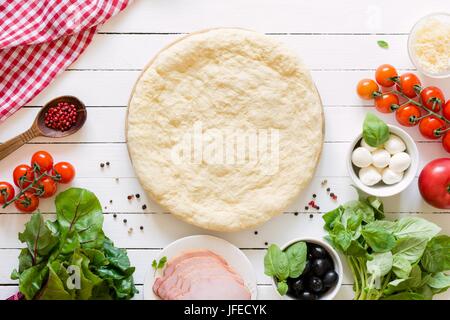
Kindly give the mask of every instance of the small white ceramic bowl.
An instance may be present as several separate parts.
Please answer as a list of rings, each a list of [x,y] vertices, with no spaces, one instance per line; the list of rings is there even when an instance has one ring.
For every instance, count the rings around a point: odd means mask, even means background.
[[[440,12],[438,13],[432,13],[425,16],[415,23],[410,32],[408,38],[408,53],[411,61],[418,70],[427,76],[433,78],[446,78],[450,76],[450,70],[445,71],[440,73],[432,73],[424,68],[418,60],[413,49],[413,45],[415,41],[416,32],[418,28],[422,26],[424,22],[431,18],[437,19],[443,21],[450,21],[450,13]]]
[[[352,143],[349,150],[347,158],[347,166],[350,177],[356,186],[367,194],[379,197],[386,197],[395,195],[406,189],[411,183],[413,181],[418,169],[419,161],[419,153],[416,144],[409,134],[399,127],[388,125],[390,133],[396,135],[403,140],[406,145],[406,150],[405,152],[409,154],[411,158],[411,163],[409,168],[404,173],[403,179],[398,183],[391,185],[387,185],[381,182],[373,186],[368,186],[362,183],[358,176],[359,168],[353,165],[351,158],[353,150],[360,145],[362,137],[362,133],[358,135]]]
[[[287,249],[290,246],[298,242],[303,241],[307,243],[311,243],[319,245],[323,247],[330,255],[333,261],[335,270],[338,275],[338,281],[334,288],[331,289],[321,296],[319,300],[332,300],[336,295],[340,289],[342,284],[343,273],[343,269],[342,264],[340,258],[338,254],[326,241],[318,239],[312,238],[297,238],[290,241],[284,245],[280,249],[283,251]],[[275,291],[280,298],[287,300],[298,300],[288,295],[282,296],[279,293],[277,289],[277,284],[276,280],[272,277],[272,284]]]

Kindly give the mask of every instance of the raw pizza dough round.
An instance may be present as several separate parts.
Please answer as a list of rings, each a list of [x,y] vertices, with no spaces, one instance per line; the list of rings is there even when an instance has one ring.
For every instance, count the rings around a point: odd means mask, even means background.
[[[162,50],[149,64],[138,79],[130,99],[127,123],[127,139],[129,152],[137,175],[145,190],[151,198],[182,220],[207,229],[219,231],[236,231],[256,226],[282,212],[306,186],[312,177],[321,152],[323,141],[323,117],[321,101],[308,71],[293,53],[268,37],[248,30],[220,28],[198,32],[180,39]],[[248,139],[242,145],[242,140],[230,138],[233,132]],[[200,133],[197,145],[194,141],[195,132]],[[191,147],[182,153],[180,145]],[[268,137],[268,145],[264,144],[263,135]],[[239,140],[245,151],[238,148]],[[279,138],[277,146],[276,132]]]

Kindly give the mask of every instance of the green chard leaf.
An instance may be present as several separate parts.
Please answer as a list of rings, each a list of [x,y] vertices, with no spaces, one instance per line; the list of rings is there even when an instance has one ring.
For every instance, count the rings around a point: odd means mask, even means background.
[[[422,266],[429,272],[433,273],[446,271],[450,270],[450,237],[446,235],[441,235],[435,237],[429,241],[423,254],[421,261]]]
[[[389,127],[380,119],[373,114],[368,112],[364,121],[363,126],[363,138],[365,142],[369,145],[373,147],[378,147],[384,143],[388,140],[390,135],[389,131]]]
[[[57,261],[56,264],[52,264],[49,268],[49,274],[48,279],[42,290],[39,294],[38,299],[41,300],[73,300],[73,296],[65,289],[64,282],[60,278],[53,268],[55,266],[59,263]]]
[[[294,244],[288,247],[285,252],[287,256],[289,264],[289,278],[296,278],[300,276],[303,272],[306,265],[307,257],[307,248],[306,243],[301,241]]]
[[[103,221],[103,216],[101,204],[95,195],[91,192],[85,189],[75,188],[71,188],[57,195],[55,202],[56,205],[57,219],[63,239],[67,242],[71,244],[65,251],[74,250],[79,245],[85,248],[97,248],[102,246],[104,236],[102,231]]]
[[[19,283],[19,291],[24,295],[27,300],[32,300],[35,296],[40,290],[46,279],[48,275],[48,267],[42,264],[39,264],[27,269],[20,274]]]

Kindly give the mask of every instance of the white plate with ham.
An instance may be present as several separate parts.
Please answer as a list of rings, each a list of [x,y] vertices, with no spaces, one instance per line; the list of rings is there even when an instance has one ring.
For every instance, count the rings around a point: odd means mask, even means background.
[[[144,300],[151,300],[255,300],[257,295],[256,277],[251,263],[245,255],[234,245],[222,239],[206,235],[198,235],[182,238],[172,243],[161,251],[157,259],[166,256],[167,262],[164,268],[155,273],[153,269],[149,270],[146,276],[144,286]]]

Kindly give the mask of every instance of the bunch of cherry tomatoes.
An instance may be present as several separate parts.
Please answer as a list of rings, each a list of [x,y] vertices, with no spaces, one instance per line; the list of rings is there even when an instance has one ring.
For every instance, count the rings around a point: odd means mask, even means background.
[[[357,93],[363,99],[369,100],[374,99],[374,105],[379,112],[386,113],[395,112],[396,119],[401,125],[411,127],[418,124],[420,133],[426,138],[431,139],[438,139],[442,137],[442,144],[445,150],[450,153],[450,99],[446,103],[443,92],[438,88],[434,86],[430,86],[423,88],[419,79],[415,74],[408,72],[399,76],[395,68],[388,64],[383,64],[376,69],[375,76],[375,81],[371,79],[364,79],[360,81],[357,86]],[[380,90],[379,86],[384,87],[383,91]]]
[[[9,182],[0,181],[0,204],[4,208],[13,203],[17,209],[23,212],[33,212],[39,205],[39,198],[47,198],[53,196],[57,190],[57,183],[68,183],[72,181],[75,176],[75,170],[72,164],[65,162],[61,162],[54,164],[53,158],[47,151],[39,151],[34,153],[31,159],[31,165],[23,164],[16,167],[13,172],[13,178],[14,184],[20,189],[16,196],[15,188]]]

